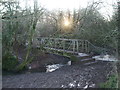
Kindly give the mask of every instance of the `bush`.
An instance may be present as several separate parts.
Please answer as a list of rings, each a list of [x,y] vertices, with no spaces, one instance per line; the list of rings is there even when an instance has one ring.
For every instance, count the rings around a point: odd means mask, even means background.
[[[72,55],[71,54],[70,59],[73,63],[74,62],[78,61],[78,58],[76,56]]]
[[[18,62],[17,58],[10,53],[5,53],[7,54],[3,55],[2,65],[2,69],[5,70],[10,71],[14,70],[16,66],[18,63]]]
[[[117,84],[117,76],[115,75],[113,75],[109,77],[107,82],[103,83],[100,84],[100,88],[116,88]]]

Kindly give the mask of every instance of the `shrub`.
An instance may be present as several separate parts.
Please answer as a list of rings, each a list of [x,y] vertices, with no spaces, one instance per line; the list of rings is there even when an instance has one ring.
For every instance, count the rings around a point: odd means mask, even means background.
[[[71,61],[74,62],[78,61],[78,58],[75,56],[69,53],[64,53],[63,56],[70,58]]]
[[[27,65],[32,62],[33,58],[33,57],[27,61],[24,61],[15,68],[15,71],[18,72],[19,72],[26,69]]]
[[[78,61],[78,58],[76,56],[72,55],[71,54],[70,59],[73,63],[74,62]]]
[[[117,84],[117,76],[115,75],[110,76],[108,79],[109,80],[104,83],[101,83],[100,86],[100,88],[116,88]]]
[[[18,62],[17,58],[10,53],[9,52],[4,55],[3,56],[2,65],[2,69],[5,70],[10,71],[14,70],[16,66],[18,63]]]

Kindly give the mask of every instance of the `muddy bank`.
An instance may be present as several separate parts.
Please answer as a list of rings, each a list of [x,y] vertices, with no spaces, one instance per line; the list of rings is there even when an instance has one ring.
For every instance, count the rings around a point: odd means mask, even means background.
[[[46,67],[47,65],[58,64],[65,64],[69,61],[71,60],[69,58],[54,54],[50,53],[46,53],[42,52],[38,49],[36,48],[32,48],[31,53],[30,51],[29,59],[33,58],[31,63],[30,63],[26,65],[28,67],[26,68],[30,70],[28,71],[34,71],[32,72],[36,71],[45,72],[46,71]],[[27,52],[27,48],[25,46],[21,45],[20,45],[17,43],[15,44],[13,50],[14,48],[14,55],[18,56],[18,59],[21,64],[24,60]]]
[[[102,62],[100,61],[96,64],[87,66],[77,65],[66,66],[62,67],[59,69],[55,71],[48,73],[43,73],[45,72],[39,73],[28,73],[24,74],[16,75],[3,76],[3,88],[73,88],[71,87],[78,88],[87,88],[85,87],[95,88],[99,87],[99,84],[106,81],[108,76],[112,71],[112,64],[109,62]]]

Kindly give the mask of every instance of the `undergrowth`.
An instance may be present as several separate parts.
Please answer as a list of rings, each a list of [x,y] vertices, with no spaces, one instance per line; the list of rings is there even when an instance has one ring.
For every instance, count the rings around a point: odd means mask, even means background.
[[[2,63],[2,69],[4,70],[11,71],[15,69],[15,68],[18,63],[18,61],[16,57],[9,52],[7,53],[4,55],[3,54],[2,60],[3,58]]]
[[[117,84],[117,76],[116,75],[112,75],[112,77],[111,75],[105,83],[101,83],[100,85],[100,88],[116,88]]]

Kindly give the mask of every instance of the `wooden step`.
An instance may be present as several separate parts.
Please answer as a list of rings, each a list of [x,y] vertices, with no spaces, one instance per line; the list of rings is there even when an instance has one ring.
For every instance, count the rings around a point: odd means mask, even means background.
[[[82,64],[88,63],[95,62],[95,59],[91,58],[88,58],[80,60],[81,64]]]
[[[79,64],[83,64],[91,62],[94,62],[96,60],[93,58],[87,58],[83,59],[77,59],[79,60],[73,63]]]
[[[98,62],[96,61],[91,61],[93,62],[84,63],[84,65],[88,65],[95,64]]]
[[[93,58],[87,58],[79,60],[83,62],[86,61],[95,61],[95,59]]]
[[[92,58],[92,56],[76,56],[78,59],[79,60],[90,58]]]

